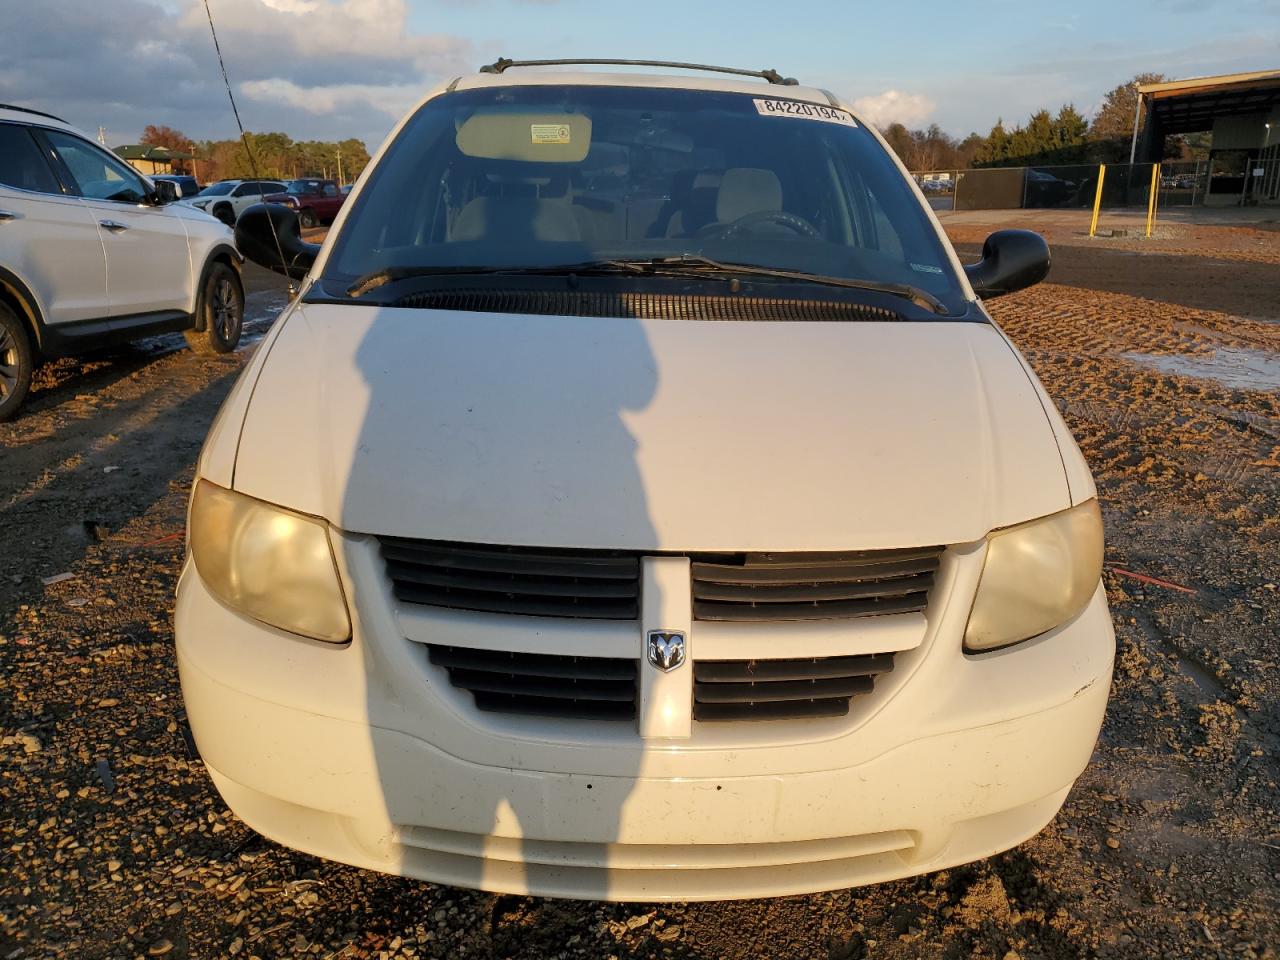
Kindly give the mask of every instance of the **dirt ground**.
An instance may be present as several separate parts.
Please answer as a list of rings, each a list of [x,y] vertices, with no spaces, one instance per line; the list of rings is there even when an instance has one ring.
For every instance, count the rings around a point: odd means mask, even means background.
[[[293,853],[255,836],[226,810],[203,771],[186,728],[174,661],[171,620],[185,502],[199,443],[249,349],[213,362],[192,356],[175,336],[89,360],[59,362],[41,372],[25,415],[0,429],[0,846],[0,958],[226,957],[723,958],[1022,958],[1275,957],[1280,925],[1280,386],[1272,379],[1280,359],[1280,233],[1240,227],[1181,227],[1154,240],[1080,238],[1078,228],[1056,229],[1052,282],[991,304],[1061,406],[1096,474],[1108,528],[1106,583],[1118,634],[1117,668],[1107,720],[1094,756],[1059,817],[1040,836],[991,860],[911,880],[827,894],[762,901],[650,907],[499,897],[376,875]],[[252,331],[259,336],[285,301],[278,283],[251,272]],[[971,256],[989,228],[969,222],[954,227],[961,252]],[[1148,584],[1116,569],[1156,578],[1169,585]]]

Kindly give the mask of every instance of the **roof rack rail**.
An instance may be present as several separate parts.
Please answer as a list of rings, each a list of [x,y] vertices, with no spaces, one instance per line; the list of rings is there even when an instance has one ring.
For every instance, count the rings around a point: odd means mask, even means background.
[[[22,112],[44,117],[63,123],[68,123],[64,119],[48,113],[30,108],[14,105],[4,103],[0,103],[0,109]]]
[[[508,68],[516,67],[579,65],[644,66],[705,71],[760,78],[777,85],[796,86],[799,82],[794,78],[784,77],[775,70],[769,69],[757,71],[693,63],[650,60],[615,59],[573,59],[517,60],[500,58],[493,63],[481,67],[479,72],[489,74],[503,74]]]

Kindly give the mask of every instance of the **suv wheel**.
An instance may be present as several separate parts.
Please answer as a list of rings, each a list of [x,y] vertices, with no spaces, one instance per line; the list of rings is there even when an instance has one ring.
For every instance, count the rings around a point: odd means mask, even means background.
[[[313,210],[306,208],[300,212],[300,225],[304,228],[315,228],[318,224],[318,220]]]
[[[204,330],[186,330],[185,336],[190,347],[197,353],[208,354],[228,353],[237,347],[242,330],[245,298],[239,275],[225,263],[215,263],[207,272],[197,308],[197,318],[203,321]]]
[[[229,227],[234,227],[235,221],[235,215],[233,209],[229,204],[223,203],[214,207],[212,211],[212,215]]]
[[[23,323],[5,304],[0,303],[0,423],[13,417],[28,392],[34,365],[34,360],[30,341]]]

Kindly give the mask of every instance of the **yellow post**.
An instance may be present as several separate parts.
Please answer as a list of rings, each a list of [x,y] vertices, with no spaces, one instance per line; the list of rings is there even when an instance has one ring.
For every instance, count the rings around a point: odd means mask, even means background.
[[[1153,163],[1152,170],[1151,185],[1148,208],[1148,213],[1146,231],[1146,237],[1151,238],[1157,203],[1157,197],[1159,181],[1159,163]]]
[[[1098,179],[1090,229],[1089,234],[1091,238],[1095,236],[1098,222],[1100,206],[1103,194],[1103,187],[1106,168],[1105,164],[1099,164]]]

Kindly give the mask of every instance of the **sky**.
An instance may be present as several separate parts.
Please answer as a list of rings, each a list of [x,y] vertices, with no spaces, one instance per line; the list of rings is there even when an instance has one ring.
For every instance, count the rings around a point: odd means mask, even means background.
[[[1280,67],[1280,0],[1092,0],[1047,4],[1029,0],[956,3],[870,3],[853,0],[486,0],[208,0],[242,118],[249,131],[280,130],[299,140],[358,137],[374,150],[395,123],[431,86],[498,58],[615,57],[697,61],[758,69],[768,67],[844,96],[871,123],[900,121],[914,128],[935,122],[951,134],[986,133],[997,119],[1019,124],[1035,109],[1071,103],[1090,116],[1109,89],[1147,70],[1175,78]],[[148,123],[169,124],[197,140],[235,137],[236,129],[215,56],[203,0],[0,0],[0,100],[54,112],[94,135],[103,126],[109,146],[135,142]]]

